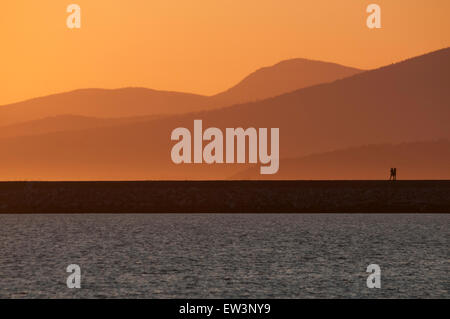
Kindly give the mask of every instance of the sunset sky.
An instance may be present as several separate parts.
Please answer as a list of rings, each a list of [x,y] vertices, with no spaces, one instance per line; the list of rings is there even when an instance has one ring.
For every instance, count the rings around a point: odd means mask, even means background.
[[[375,1],[297,0],[116,0],[37,0],[2,1],[0,8],[0,36],[1,40],[0,61],[0,105],[48,94],[88,87],[116,88],[130,86],[139,86],[157,89],[190,92],[202,94],[213,94],[228,88],[256,69],[290,58],[304,58],[327,61],[365,69],[378,67],[445,47],[450,46],[450,0],[379,0]],[[371,3],[378,3],[382,10],[382,29],[371,30],[366,27],[366,6]],[[80,4],[82,12],[82,26],[80,30],[69,30],[66,25],[66,7],[72,3]]]

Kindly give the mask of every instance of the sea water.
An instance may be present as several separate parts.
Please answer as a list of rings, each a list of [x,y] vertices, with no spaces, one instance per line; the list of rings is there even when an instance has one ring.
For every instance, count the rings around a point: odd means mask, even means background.
[[[149,214],[145,215],[123,214],[112,215],[82,214],[76,215],[58,214],[54,215],[0,215],[0,298],[237,298],[312,298],[333,297],[366,298],[389,297],[412,298],[449,297],[449,261],[450,215],[416,214]],[[368,289],[366,282],[369,275],[366,271],[368,264],[378,264],[381,270],[381,289]],[[69,289],[65,281],[70,274],[65,271],[70,264],[79,265],[81,270],[81,289]]]

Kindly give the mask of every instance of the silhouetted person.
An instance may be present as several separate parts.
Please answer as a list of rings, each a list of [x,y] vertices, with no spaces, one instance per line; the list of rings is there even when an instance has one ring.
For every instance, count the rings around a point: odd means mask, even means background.
[[[396,179],[396,168],[390,168],[390,175],[389,180],[393,180],[394,182]]]

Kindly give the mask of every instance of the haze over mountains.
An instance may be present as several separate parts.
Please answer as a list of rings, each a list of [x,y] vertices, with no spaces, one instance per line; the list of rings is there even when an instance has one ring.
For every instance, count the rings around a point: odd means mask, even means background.
[[[158,91],[144,88],[123,88],[114,90],[104,89],[84,89],[37,98],[4,106],[0,106],[0,124],[1,126],[24,122],[62,115],[74,115],[87,117],[108,118],[145,116],[168,113],[175,114],[199,110],[205,106],[205,97],[200,95],[175,92]]]
[[[84,89],[37,98],[0,107],[0,126],[62,115],[74,115],[88,117],[98,117],[107,118],[143,116],[165,114],[179,114],[204,110],[250,101],[259,100],[278,95],[298,89],[343,78],[361,72],[360,70],[335,64],[301,59],[293,59],[284,61],[269,67],[258,70],[247,77],[235,86],[224,92],[211,96],[207,96],[185,93],[153,90],[142,88],[126,88],[110,90],[104,89]]]
[[[304,88],[264,100],[211,110],[109,126],[26,136],[18,136],[0,139],[0,149],[5,150],[0,158],[0,179],[100,180],[115,179],[222,179],[232,177],[250,167],[244,164],[174,165],[170,158],[170,151],[174,143],[170,141],[170,132],[177,127],[186,127],[192,130],[194,119],[202,119],[204,127],[217,127],[223,130],[227,127],[280,127],[280,175],[286,158],[300,158],[311,154],[358,147],[370,144],[393,144],[450,138],[450,50],[449,48],[375,70],[363,72],[337,81]],[[406,148],[392,149],[393,158],[410,158],[410,167],[418,167],[423,158],[416,156],[422,152],[429,152],[429,147],[424,144],[416,147],[422,151],[409,152]],[[436,171],[433,176],[418,172],[410,174],[409,178],[434,178],[440,174]],[[389,154],[389,148],[384,153],[372,152],[375,161],[385,159]],[[307,161],[301,160],[289,171],[294,173],[297,166],[300,172]],[[301,175],[315,179],[328,178],[316,170],[317,175]],[[337,172],[324,169],[330,177],[339,176]],[[397,166],[401,175],[402,167],[392,162],[391,166]],[[326,160],[319,157],[318,161],[328,165]],[[427,162],[426,166],[434,165],[432,160]],[[329,169],[341,169],[337,164]],[[367,171],[364,176],[376,176]],[[404,150],[404,155],[393,155]],[[441,160],[433,155],[437,162]]]
[[[141,121],[146,121],[164,117],[161,115],[135,116],[131,117],[107,118],[90,117],[77,115],[59,115],[57,116],[47,117],[42,119],[23,122],[2,126],[0,126],[0,139],[10,137],[30,135],[35,135],[61,131],[70,131],[121,125],[132,123],[137,123]]]

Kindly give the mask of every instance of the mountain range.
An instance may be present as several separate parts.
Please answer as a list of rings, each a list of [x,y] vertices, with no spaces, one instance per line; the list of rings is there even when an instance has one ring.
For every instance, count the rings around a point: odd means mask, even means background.
[[[420,167],[442,167],[442,163],[450,162],[445,141],[433,148],[433,141],[450,138],[450,49],[446,48],[421,56],[373,70],[359,72],[353,69],[347,77],[336,76],[321,83],[303,87],[273,97],[274,91],[267,91],[268,98],[256,98],[249,92],[247,102],[239,104],[228,102],[231,106],[195,106],[193,112],[187,104],[178,104],[182,110],[146,114],[130,111],[135,107],[142,110],[149,105],[139,100],[135,103],[118,99],[115,114],[109,113],[107,103],[90,113],[81,114],[76,103],[62,103],[79,111],[78,116],[99,116],[99,110],[108,110],[100,117],[123,117],[163,115],[157,117],[83,128],[79,129],[30,131],[26,134],[6,132],[0,129],[0,149],[5,150],[0,158],[0,179],[77,180],[194,179],[256,178],[249,164],[175,165],[170,158],[171,143],[170,134],[175,127],[186,127],[192,130],[194,119],[202,119],[205,127],[217,127],[223,130],[228,127],[280,127],[280,173],[270,177],[276,179],[305,178],[309,179],[356,178],[384,178],[390,167],[394,166],[405,173],[405,178],[448,178],[447,170],[441,169],[420,171]],[[14,114],[6,122],[12,123],[26,120],[20,114],[39,116],[59,116],[75,112],[53,114],[56,104],[45,109],[49,114],[27,111],[53,97],[0,107],[0,116]],[[360,162],[352,160],[352,154],[371,154],[373,161],[384,165],[369,165],[363,155]],[[95,108],[95,98],[86,99],[84,109]],[[363,168],[356,175],[348,167],[356,168],[359,164]],[[425,160],[419,154],[429,154],[425,165],[419,164]],[[371,147],[364,153],[365,145],[385,145]],[[322,164],[313,165],[311,158]],[[245,80],[237,88],[246,87]],[[192,100],[203,97],[189,96]],[[266,74],[264,68],[259,74]],[[439,156],[439,146],[443,151]],[[240,95],[236,93],[236,102]]]
[[[8,105],[0,106],[0,126],[8,125],[21,122],[28,122],[49,117],[73,115],[87,117],[108,118],[131,117],[154,115],[172,115],[211,109],[251,101],[260,100],[316,84],[334,81],[361,72],[360,70],[331,63],[301,59],[294,59],[284,61],[270,67],[266,67],[256,71],[231,88],[221,93],[211,96],[205,96],[180,92],[160,91],[143,88],[97,89],[82,89],[33,99]]]

